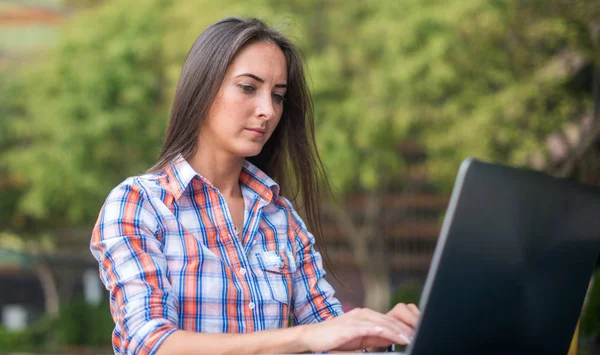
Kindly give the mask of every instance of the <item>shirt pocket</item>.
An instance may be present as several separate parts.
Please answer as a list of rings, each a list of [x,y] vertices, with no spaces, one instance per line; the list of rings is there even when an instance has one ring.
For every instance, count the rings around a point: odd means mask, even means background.
[[[296,264],[294,256],[290,251],[284,250],[277,251],[264,251],[255,253],[259,266],[263,274],[264,280],[268,293],[272,299],[281,303],[289,304],[292,292],[293,278],[293,274],[296,270]]]

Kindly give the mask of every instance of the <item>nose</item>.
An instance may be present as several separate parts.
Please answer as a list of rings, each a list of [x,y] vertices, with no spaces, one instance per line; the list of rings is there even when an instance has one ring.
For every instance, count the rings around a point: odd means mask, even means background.
[[[259,96],[257,107],[257,113],[258,117],[266,121],[270,120],[275,117],[275,109],[274,105],[273,100],[270,93]]]

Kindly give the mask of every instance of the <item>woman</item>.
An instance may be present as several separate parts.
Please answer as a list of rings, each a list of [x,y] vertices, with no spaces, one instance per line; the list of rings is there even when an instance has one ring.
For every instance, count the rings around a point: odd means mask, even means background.
[[[196,40],[184,64],[176,92],[165,143],[157,163],[147,174],[127,179],[109,194],[93,232],[91,250],[100,265],[101,278],[110,292],[111,312],[116,324],[113,334],[113,347],[116,354],[281,353],[338,350],[346,351],[408,342],[418,317],[415,305],[400,304],[386,315],[366,309],[355,310],[344,314],[331,286],[325,281],[321,255],[315,250],[315,242],[323,250],[318,219],[319,173],[323,171],[314,144],[311,102],[298,53],[290,41],[260,21],[228,18],[211,25]],[[280,194],[280,186],[272,179],[277,179],[285,190],[298,189],[316,236],[312,235],[289,201]],[[290,315],[296,326],[286,329]]]

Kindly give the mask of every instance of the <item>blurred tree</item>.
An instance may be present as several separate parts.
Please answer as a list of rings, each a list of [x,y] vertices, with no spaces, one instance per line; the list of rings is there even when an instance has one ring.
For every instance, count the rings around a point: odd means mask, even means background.
[[[587,151],[600,132],[598,109],[600,103],[598,65],[600,54],[598,45],[600,9],[593,1],[538,1],[505,0],[501,1],[473,1],[467,14],[456,26],[453,39],[441,57],[429,58],[430,68],[447,68],[444,76],[438,76],[435,69],[422,72],[421,81],[424,85],[415,87],[416,97],[424,109],[422,132],[426,138],[431,173],[446,189],[450,188],[460,161],[468,156],[515,165],[536,167],[561,176],[573,174],[573,162]]]
[[[92,8],[100,5],[105,2],[107,1],[103,0],[63,0],[64,4],[64,6],[70,9],[82,9]]]
[[[64,28],[64,40],[39,63],[28,70],[21,89],[21,95],[11,95],[19,101],[11,101],[11,105],[20,109],[9,109],[5,119],[10,126],[11,149],[2,152],[2,163],[14,188],[2,192],[14,196],[0,206],[2,216],[13,216],[10,224],[2,226],[33,242],[27,244],[28,248],[34,247],[35,263],[46,296],[47,312],[57,315],[59,301],[57,285],[45,261],[43,249],[36,247],[42,238],[53,239],[57,251],[79,254],[88,248],[91,226],[108,191],[127,174],[140,173],[152,163],[158,151],[165,123],[167,105],[163,90],[165,66],[163,61],[161,21],[164,2],[147,0],[135,3],[116,3],[82,15]]]
[[[27,259],[32,261],[32,269],[38,277],[45,293],[46,309],[47,313],[56,316],[58,312],[58,305],[59,301],[57,285],[47,259],[47,255],[49,248],[43,225],[32,226],[33,220],[18,209],[18,202],[26,192],[26,182],[24,178],[10,169],[4,160],[0,160],[0,249],[15,249],[21,252],[30,251]],[[5,152],[19,146],[19,140],[11,134],[11,124],[18,121],[25,119],[25,86],[17,73],[11,65],[0,69],[0,152]],[[19,232],[20,239],[16,237],[15,232]]]
[[[51,221],[57,227],[93,221],[108,190],[127,173],[143,171],[157,154],[165,124],[166,108],[163,87],[165,66],[162,58],[161,1],[146,1],[134,4],[100,7],[99,11],[83,15],[65,29],[65,38],[55,51],[47,56],[46,61],[29,73],[26,104],[27,118],[15,121],[14,132],[25,144],[7,154],[6,160],[14,174],[24,177],[29,187],[20,202],[20,209],[35,219]]]
[[[24,97],[20,83],[20,78],[6,68],[3,67],[0,71],[0,152],[4,152],[14,147],[18,142],[11,133],[10,127],[12,122],[23,117]],[[22,228],[24,224],[23,216],[18,214],[17,209],[17,204],[24,191],[24,182],[17,177],[11,174],[10,170],[5,161],[0,160],[0,225],[4,230]]]

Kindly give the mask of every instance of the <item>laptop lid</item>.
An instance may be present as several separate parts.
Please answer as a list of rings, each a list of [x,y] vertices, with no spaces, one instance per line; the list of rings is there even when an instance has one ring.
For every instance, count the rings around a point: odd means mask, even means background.
[[[413,340],[407,349],[409,355],[456,354],[566,354],[578,320],[590,278],[600,250],[600,188],[551,177],[543,173],[486,163],[468,159],[462,163],[455,184],[420,302],[421,319]]]

